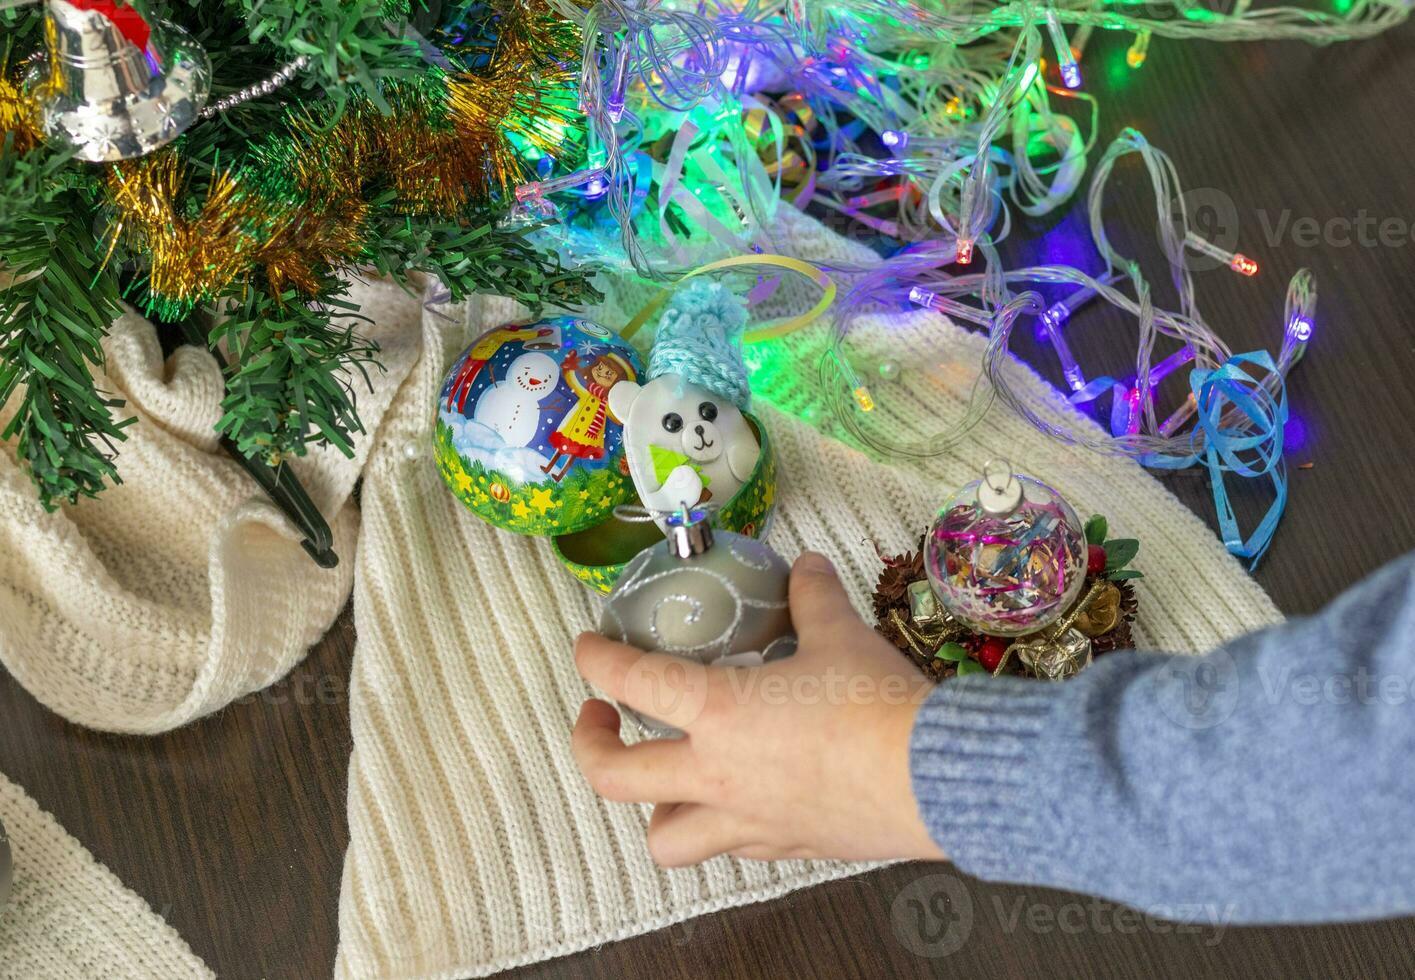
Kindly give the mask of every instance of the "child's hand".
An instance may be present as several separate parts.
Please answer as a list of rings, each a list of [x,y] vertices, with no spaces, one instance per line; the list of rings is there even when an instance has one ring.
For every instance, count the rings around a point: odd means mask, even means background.
[[[609,800],[656,803],[648,833],[649,850],[661,866],[686,866],[725,852],[748,859],[821,858],[870,859],[943,857],[918,816],[909,776],[908,745],[915,712],[932,687],[909,662],[855,615],[830,563],[821,555],[806,553],[797,561],[790,580],[790,606],[801,644],[796,656],[754,668],[704,667],[672,656],[648,654],[587,632],[576,643],[576,664],[584,677],[615,700],[687,732],[685,739],[653,741],[627,747],[620,741],[618,712],[604,701],[586,701],[572,735],[573,752],[594,789]]]

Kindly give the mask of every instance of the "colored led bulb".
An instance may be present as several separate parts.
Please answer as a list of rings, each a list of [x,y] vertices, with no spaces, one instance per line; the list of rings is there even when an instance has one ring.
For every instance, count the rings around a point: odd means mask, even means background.
[[[602,186],[601,195],[607,188],[604,179],[604,171],[600,168],[593,168],[578,171],[548,180],[529,182],[516,187],[514,193],[518,203],[546,208],[550,203],[544,200],[548,195],[582,186],[589,187],[597,182]]]
[[[860,410],[864,412],[871,412],[875,407],[875,402],[869,389],[848,361],[837,352],[832,352],[833,357],[850,389],[852,397]]]
[[[1184,244],[1195,251],[1226,264],[1234,271],[1246,276],[1255,276],[1259,270],[1259,265],[1255,260],[1237,252],[1230,252],[1210,242],[1193,231],[1189,231],[1186,235]]]
[[[948,297],[942,296],[921,286],[913,286],[909,291],[908,296],[911,302],[918,306],[936,311],[955,318],[965,320],[986,327],[992,327],[992,317],[989,313]]]
[[[1059,330],[1069,317],[1071,313],[1065,301],[1058,301],[1048,308],[1042,315],[1034,335],[1038,341],[1045,341],[1049,335],[1048,330]]]
[[[615,69],[609,94],[606,104],[607,113],[611,121],[616,124],[621,121],[625,110],[625,97],[627,86],[628,64],[630,52],[630,38],[626,37],[620,50],[615,65]]]
[[[1230,262],[1230,268],[1237,272],[1246,276],[1253,276],[1257,274],[1259,270],[1258,262],[1240,253],[1234,253],[1232,260]]]
[[[1313,333],[1314,327],[1312,319],[1308,316],[1299,314],[1294,316],[1288,324],[1287,333],[1295,342],[1304,343],[1309,341]]]
[[[1145,63],[1151,38],[1151,31],[1147,29],[1138,32],[1133,42],[1127,51],[1126,57],[1127,65],[1132,69],[1138,69]]]
[[[1067,37],[1054,9],[1048,8],[1045,15],[1045,22],[1056,54],[1059,72],[1064,85],[1069,89],[1079,89],[1082,84],[1081,72]]]
[[[914,286],[909,290],[908,297],[911,302],[920,307],[932,309],[938,298],[936,293],[919,286]]]

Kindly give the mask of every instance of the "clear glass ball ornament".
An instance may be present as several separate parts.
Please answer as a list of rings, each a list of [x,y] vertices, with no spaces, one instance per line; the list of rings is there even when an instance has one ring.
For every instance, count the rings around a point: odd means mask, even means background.
[[[967,485],[945,502],[925,539],[924,566],[934,593],[945,610],[971,628],[990,635],[1019,636],[1042,630],[1062,615],[1080,593],[1086,576],[1087,554],[1084,526],[1071,506],[1055,490],[1029,477],[1014,474],[1006,462],[993,460],[984,465],[983,478]]]

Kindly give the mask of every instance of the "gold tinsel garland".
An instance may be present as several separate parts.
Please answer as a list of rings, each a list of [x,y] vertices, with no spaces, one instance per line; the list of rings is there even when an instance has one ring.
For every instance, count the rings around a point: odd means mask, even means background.
[[[8,139],[12,139],[12,148],[15,153],[26,153],[42,140],[35,103],[24,92],[20,82],[11,75],[8,64],[0,61],[0,147]]]
[[[150,304],[168,316],[180,316],[261,272],[277,298],[292,289],[309,296],[320,291],[322,277],[362,256],[371,191],[391,187],[400,213],[454,218],[473,205],[512,201],[515,187],[526,179],[517,144],[558,154],[576,117],[573,64],[577,47],[572,28],[538,4],[507,2],[495,49],[484,71],[442,74],[426,83],[385,92],[392,112],[382,112],[366,99],[352,99],[332,125],[304,106],[290,110],[286,133],[254,153],[255,162],[216,173],[193,217],[187,201],[188,171],[177,146],[112,166],[105,182],[113,215],[109,252],[121,241],[147,258]]]

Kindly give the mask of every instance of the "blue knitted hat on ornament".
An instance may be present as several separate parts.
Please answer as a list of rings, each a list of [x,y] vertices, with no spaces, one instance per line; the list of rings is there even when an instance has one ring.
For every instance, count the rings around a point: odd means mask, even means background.
[[[660,319],[646,374],[648,381],[670,372],[713,393],[745,411],[749,409],[751,396],[747,369],[741,353],[741,338],[748,320],[745,301],[719,283],[698,278],[687,283],[672,296]]]

